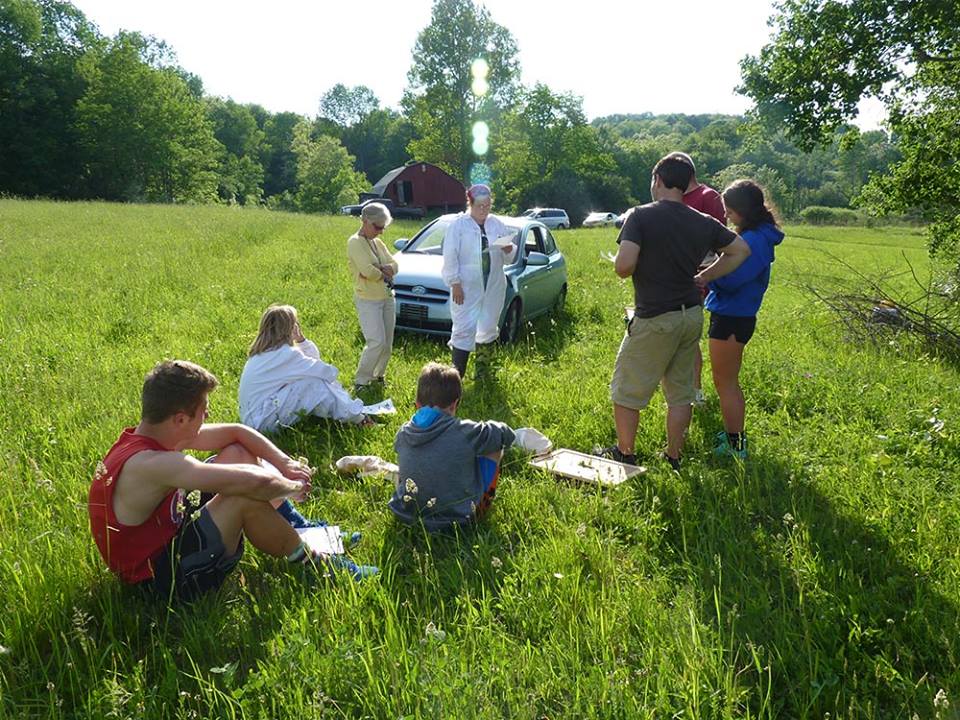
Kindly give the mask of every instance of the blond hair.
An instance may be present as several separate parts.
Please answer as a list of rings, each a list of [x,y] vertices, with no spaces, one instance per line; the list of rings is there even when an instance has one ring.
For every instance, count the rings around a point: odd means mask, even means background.
[[[291,305],[271,305],[264,312],[261,318],[258,335],[250,347],[248,353],[248,358],[284,345],[294,345],[294,329],[298,321],[297,310]]]

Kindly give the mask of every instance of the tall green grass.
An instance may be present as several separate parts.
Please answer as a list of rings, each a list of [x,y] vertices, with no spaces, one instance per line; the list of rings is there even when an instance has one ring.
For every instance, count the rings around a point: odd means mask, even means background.
[[[846,272],[843,263],[871,272],[928,267],[922,237],[912,230],[789,227],[743,372],[752,455],[746,464],[713,461],[710,450],[720,420],[715,395],[694,416],[681,475],[654,459],[663,442],[663,404],[659,396],[642,415],[638,447],[649,473],[610,492],[560,482],[508,454],[495,511],[477,530],[450,537],[430,537],[396,526],[385,507],[391,489],[384,480],[338,478],[328,466],[342,454],[392,455],[392,436],[411,411],[416,376],[424,362],[448,356],[441,341],[398,335],[387,388],[401,412],[385,426],[364,430],[313,419],[275,438],[288,452],[306,454],[321,470],[308,512],[365,532],[355,556],[384,570],[372,583],[312,585],[283,564],[251,551],[221,592],[191,607],[164,608],[121,585],[105,570],[89,537],[84,500],[93,469],[122,427],[137,423],[141,377],[161,357],[180,357],[202,363],[222,379],[210,407],[215,421],[235,421],[237,382],[261,312],[272,301],[297,305],[306,331],[349,384],[362,346],[343,257],[355,220],[226,209],[0,201],[0,717],[101,718],[263,717],[768,718],[955,717],[960,701],[957,371],[896,343],[881,349],[853,347],[802,286]],[[532,324],[513,347],[503,348],[495,382],[468,385],[461,414],[541,428],[559,446],[583,449],[614,439],[607,386],[631,289],[600,255],[614,246],[614,230],[579,230],[556,234],[569,263],[570,290],[566,311]],[[387,243],[417,228],[398,221],[387,232]]]

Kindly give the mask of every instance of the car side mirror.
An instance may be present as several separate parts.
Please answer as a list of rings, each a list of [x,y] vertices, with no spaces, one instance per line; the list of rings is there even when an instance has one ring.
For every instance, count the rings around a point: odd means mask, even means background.
[[[527,266],[545,266],[549,264],[549,257],[542,253],[534,251],[529,253],[526,259]]]
[[[396,239],[394,243],[395,250],[402,250],[410,240],[406,238]]]

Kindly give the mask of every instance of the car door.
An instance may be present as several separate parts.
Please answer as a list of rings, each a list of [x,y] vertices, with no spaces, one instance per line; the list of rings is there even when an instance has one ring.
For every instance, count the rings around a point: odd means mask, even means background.
[[[546,283],[546,303],[548,308],[554,305],[559,294],[567,281],[567,276],[565,259],[560,251],[552,234],[549,230],[543,230],[544,253],[548,256],[549,260],[545,275],[548,279]]]
[[[537,315],[548,309],[551,301],[550,288],[553,269],[549,265],[530,265],[529,260],[530,253],[539,253],[545,256],[544,234],[549,231],[538,225],[528,228],[523,238],[523,267],[518,277],[518,290],[523,302],[525,317],[531,317]]]

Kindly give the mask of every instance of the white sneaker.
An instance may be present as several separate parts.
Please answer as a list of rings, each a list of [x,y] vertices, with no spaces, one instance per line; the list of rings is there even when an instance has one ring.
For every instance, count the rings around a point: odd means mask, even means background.
[[[696,389],[695,397],[693,403],[694,406],[701,407],[705,405],[706,399],[704,393],[702,389]]]

